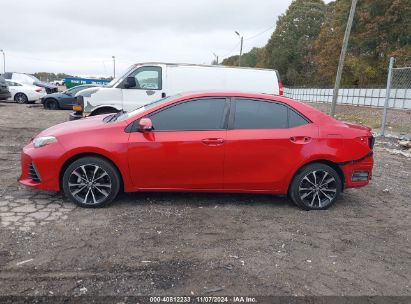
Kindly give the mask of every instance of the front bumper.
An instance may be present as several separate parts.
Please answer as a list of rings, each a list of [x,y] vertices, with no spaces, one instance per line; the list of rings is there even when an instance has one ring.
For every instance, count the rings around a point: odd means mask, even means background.
[[[60,169],[62,165],[58,157],[63,154],[63,148],[57,143],[40,148],[34,148],[33,144],[31,143],[22,149],[21,156],[21,175],[18,180],[21,184],[38,189],[53,191],[59,191],[60,189],[59,177]]]
[[[83,118],[83,116],[81,112],[78,112],[74,111],[70,113],[69,118],[70,121],[77,120]]]
[[[345,180],[345,188],[353,188],[362,187],[368,185],[370,180],[372,179],[372,171],[374,162],[372,152],[365,157],[359,160],[347,162],[340,164],[340,166],[344,174]],[[358,176],[360,172],[363,173],[368,172],[368,178],[365,180],[358,180]]]

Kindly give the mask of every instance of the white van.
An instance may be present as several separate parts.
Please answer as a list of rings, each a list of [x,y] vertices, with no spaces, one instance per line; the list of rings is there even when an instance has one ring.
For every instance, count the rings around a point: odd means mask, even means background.
[[[167,63],[139,63],[130,67],[124,75],[104,87],[92,88],[80,91],[77,95],[78,105],[72,108],[76,111],[70,114],[70,120],[81,118],[85,115],[95,115],[118,112],[122,110],[129,111],[153,101],[183,92],[198,91],[233,91],[263,93],[279,95],[283,94],[281,81],[276,70],[221,66],[217,65],[173,64]]]

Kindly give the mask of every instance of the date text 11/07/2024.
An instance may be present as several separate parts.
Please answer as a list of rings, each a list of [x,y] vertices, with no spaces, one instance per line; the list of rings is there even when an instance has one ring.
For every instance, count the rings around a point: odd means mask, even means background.
[[[200,296],[194,297],[180,296],[182,297],[176,296],[170,297],[150,297],[150,303],[259,303],[255,297],[241,296],[233,296],[229,297],[221,296]]]

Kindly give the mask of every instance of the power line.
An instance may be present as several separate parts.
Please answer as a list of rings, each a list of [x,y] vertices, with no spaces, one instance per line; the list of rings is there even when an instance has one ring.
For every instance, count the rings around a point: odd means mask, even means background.
[[[257,34],[250,37],[243,39],[246,40],[250,40],[255,38],[269,31],[270,30],[274,29],[277,26],[272,26],[268,28]]]
[[[246,38],[244,38],[244,41],[246,41],[254,39],[259,36],[275,28],[275,26],[270,26],[270,27],[263,30],[264,31],[259,32],[256,34],[250,37]],[[238,48],[241,42],[239,42],[227,53],[225,55],[221,56],[221,58],[225,58],[232,53],[232,52]]]
[[[227,53],[220,58],[224,58],[231,54],[234,50],[238,48],[241,43],[240,41],[239,43],[238,43]]]

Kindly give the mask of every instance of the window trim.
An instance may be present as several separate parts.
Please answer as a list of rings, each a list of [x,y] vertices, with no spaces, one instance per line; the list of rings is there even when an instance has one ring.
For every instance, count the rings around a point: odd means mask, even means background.
[[[227,130],[228,124],[228,118],[230,111],[230,98],[222,96],[209,96],[207,97],[193,98],[174,103],[168,106],[166,106],[148,114],[149,115],[145,115],[131,123],[132,126],[127,128],[129,132],[139,132],[138,128],[138,124],[141,119],[146,118],[150,118],[154,115],[163,111],[182,104],[195,101],[207,99],[219,99],[224,100],[224,106],[222,118],[220,125],[221,128],[217,129],[212,129],[190,130],[156,130],[154,125],[153,132],[188,132],[199,131],[199,132],[206,131],[223,131]]]
[[[294,127],[290,127],[290,111],[294,112],[306,121],[308,125],[309,124],[313,122],[307,118],[307,117],[297,110],[289,105],[275,100],[271,100],[258,98],[244,97],[231,97],[231,102],[230,113],[229,117],[228,130],[282,130],[296,128]],[[245,100],[243,99],[248,100],[260,102],[272,103],[280,105],[285,106],[287,110],[287,127],[285,128],[260,128],[244,129],[234,128],[235,118],[236,101],[239,100]],[[295,126],[298,127],[300,126]]]

